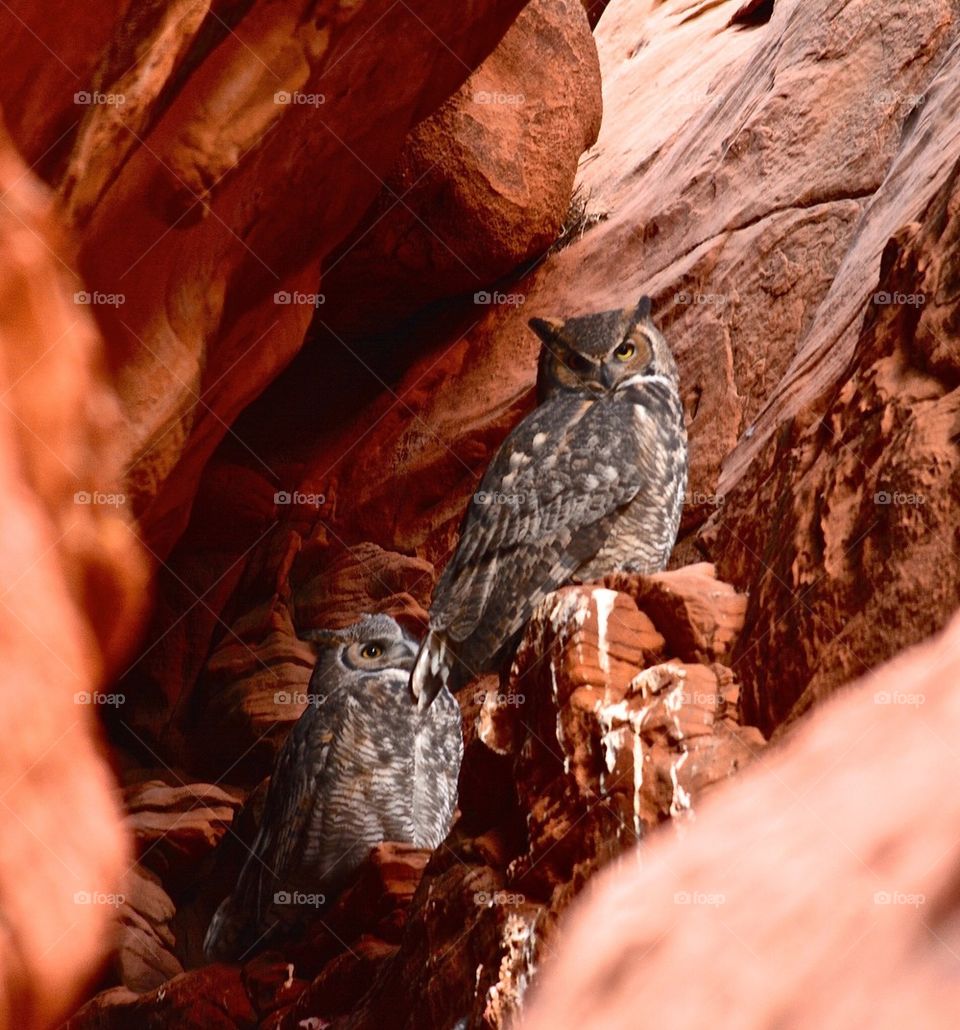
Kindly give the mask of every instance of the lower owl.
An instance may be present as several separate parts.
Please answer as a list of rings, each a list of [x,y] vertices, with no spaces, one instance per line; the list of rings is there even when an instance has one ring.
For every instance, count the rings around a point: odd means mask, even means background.
[[[451,694],[442,691],[428,713],[420,713],[409,691],[409,678],[418,646],[389,615],[367,616],[345,630],[309,634],[322,648],[308,687],[312,700],[290,732],[274,764],[260,826],[233,893],[220,904],[207,931],[203,949],[210,960],[237,960],[285,927],[302,922],[315,912],[320,897],[331,901],[374,846],[388,840],[433,849],[441,843],[451,827],[457,802],[457,783],[463,748],[459,707]]]
[[[503,669],[536,605],[550,592],[572,580],[587,581],[619,569],[649,574],[664,569],[676,540],[687,480],[687,439],[676,364],[667,342],[652,321],[650,299],[643,296],[635,307],[560,320],[534,318],[529,323],[542,342],[538,368],[538,407],[514,428],[495,455],[463,519],[458,547],[436,586],[430,613],[430,627],[415,664],[410,687],[424,708],[446,688],[457,691],[477,675]]]

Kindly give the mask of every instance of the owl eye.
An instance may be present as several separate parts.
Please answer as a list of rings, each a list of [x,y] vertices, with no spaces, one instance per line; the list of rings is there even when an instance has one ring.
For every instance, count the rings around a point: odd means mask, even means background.
[[[565,358],[565,363],[570,370],[576,373],[584,373],[590,371],[592,367],[591,363],[581,355],[570,351]]]
[[[614,351],[614,356],[621,361],[627,361],[635,356],[637,349],[635,344],[629,341],[623,341]]]
[[[383,654],[383,650],[380,645],[373,643],[367,643],[361,650],[361,656],[366,659],[375,659],[379,657]]]

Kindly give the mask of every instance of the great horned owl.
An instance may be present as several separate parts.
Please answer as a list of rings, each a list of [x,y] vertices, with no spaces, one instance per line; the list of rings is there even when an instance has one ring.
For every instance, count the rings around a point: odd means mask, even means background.
[[[310,703],[290,732],[274,764],[260,826],[233,893],[221,903],[207,931],[203,949],[210,960],[236,960],[270,937],[275,927],[302,922],[337,893],[374,846],[383,841],[411,843],[422,848],[436,848],[449,831],[457,801],[457,781],[463,749],[459,707],[450,693],[442,691],[429,712],[419,713],[409,690],[409,677],[418,646],[389,615],[367,616],[345,630],[307,633],[323,647],[310,680]]]
[[[538,407],[514,428],[497,452],[466,512],[457,549],[437,584],[430,612],[430,627],[415,664],[410,686],[424,708],[444,685],[456,691],[476,675],[497,670],[509,656],[535,607],[545,595],[571,579],[590,580],[616,569],[650,573],[664,569],[676,539],[687,478],[687,440],[675,361],[665,340],[652,321],[650,299],[644,296],[635,307],[561,320],[532,319],[529,324],[543,341],[538,368]]]

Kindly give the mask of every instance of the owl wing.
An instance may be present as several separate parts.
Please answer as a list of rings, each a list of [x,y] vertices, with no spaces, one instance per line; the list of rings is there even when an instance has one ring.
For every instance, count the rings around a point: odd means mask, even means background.
[[[275,762],[259,829],[241,872],[233,898],[234,909],[244,913],[260,934],[267,929],[261,924],[274,900],[274,893],[282,888],[302,849],[302,841],[308,829],[311,812],[317,803],[336,733],[336,722],[324,717],[329,715],[310,705],[292,728]]]
[[[651,448],[656,428],[653,418],[636,417],[637,406],[611,396],[591,401],[575,395],[563,395],[533,411],[508,437],[493,460],[465,515],[458,550],[439,580],[431,612],[431,628],[461,642],[475,632],[482,621],[492,631],[486,647],[502,643],[524,624],[540,599],[563,582],[601,547],[619,510],[636,496],[642,484],[643,453]]]

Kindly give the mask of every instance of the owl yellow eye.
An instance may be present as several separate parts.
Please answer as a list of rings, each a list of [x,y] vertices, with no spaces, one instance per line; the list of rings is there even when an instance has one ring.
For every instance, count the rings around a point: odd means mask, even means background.
[[[361,649],[361,656],[366,659],[375,659],[379,657],[383,654],[383,650],[379,645],[372,643],[368,643]]]
[[[614,355],[618,360],[627,361],[634,357],[637,350],[636,345],[628,341],[623,341],[614,351]]]

